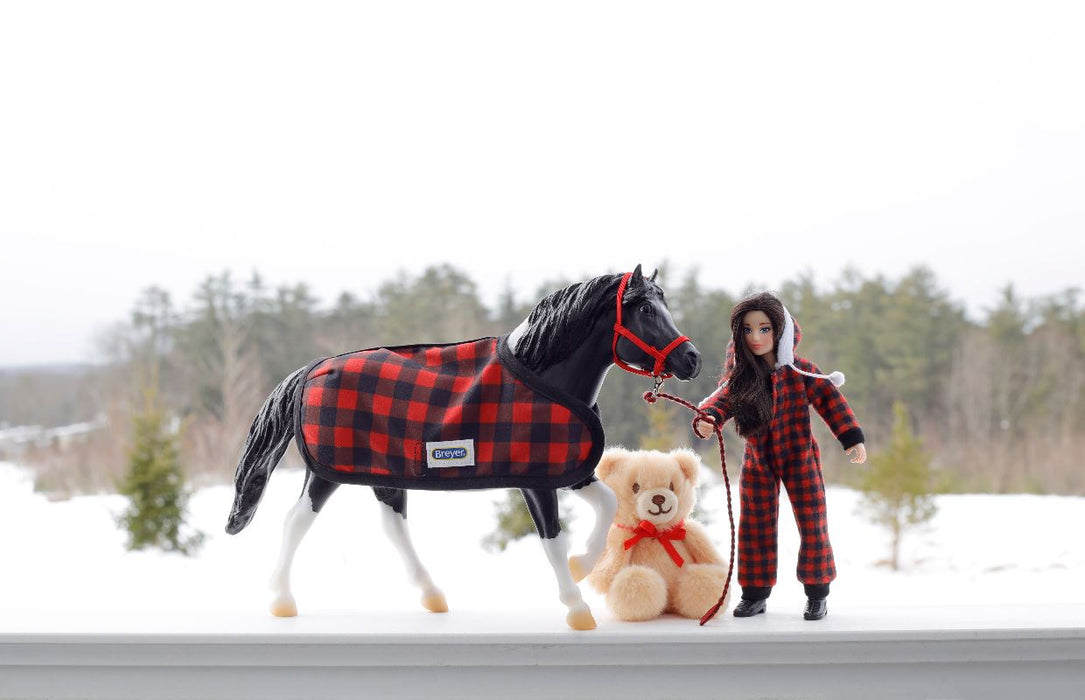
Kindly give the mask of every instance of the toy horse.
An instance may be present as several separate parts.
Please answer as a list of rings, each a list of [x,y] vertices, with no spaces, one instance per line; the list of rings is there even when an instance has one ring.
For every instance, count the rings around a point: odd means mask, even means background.
[[[570,628],[593,629],[596,623],[577,586],[601,555],[616,508],[616,495],[593,475],[605,441],[595,401],[612,363],[642,375],[690,380],[698,374],[702,359],[693,344],[675,328],[661,289],[637,267],[632,273],[599,277],[550,294],[510,335],[447,345],[380,347],[319,360],[291,374],[271,393],[252,425],[235,476],[236,496],[226,529],[232,535],[243,529],[254,515],[270,474],[294,437],[307,469],[302,495],[286,517],[281,553],[272,578],[272,613],[280,617],[298,614],[290,588],[290,570],[297,546],[328,499],[341,483],[369,485],[382,505],[383,527],[400,551],[427,610],[447,612],[447,603],[413,549],[406,522],[406,496],[409,489],[448,490],[507,487],[521,490],[556,577]],[[597,517],[584,554],[567,559],[567,545],[559,525],[556,489],[568,488],[591,504]]]

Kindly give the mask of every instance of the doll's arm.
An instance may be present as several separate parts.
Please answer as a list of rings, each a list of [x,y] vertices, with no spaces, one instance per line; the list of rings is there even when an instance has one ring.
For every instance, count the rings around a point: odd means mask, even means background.
[[[729,418],[725,406],[729,383],[725,380],[714,392],[700,402],[698,407],[710,415],[717,425],[722,425]]]
[[[729,383],[728,378],[735,365],[735,359],[734,342],[730,341],[726,349],[723,373],[717,389],[699,403],[698,408],[707,413],[716,426],[723,426],[730,417],[725,407]],[[693,419],[693,431],[700,437],[706,437],[711,433],[698,431],[699,423],[705,423],[699,416]]]
[[[810,403],[822,418],[846,451],[866,441],[863,431],[842,393],[832,382],[825,379],[805,377],[804,380],[807,397]],[[806,360],[797,360],[796,364],[804,371],[821,374],[821,370],[813,363]]]
[[[728,389],[728,382],[723,380],[717,390],[701,401],[698,407],[708,415],[715,426],[723,426],[730,417],[726,408],[726,397]],[[711,434],[712,427],[706,427],[707,422],[699,415],[694,418],[692,423],[694,432],[698,437],[704,438]]]
[[[700,523],[687,521],[685,524],[686,536],[684,543],[693,563],[700,564],[724,564],[723,560]]]
[[[618,572],[630,563],[631,553],[624,548],[624,541],[629,537],[627,533],[612,525],[608,533],[606,546],[602,557],[590,574],[588,580],[599,593],[606,593]]]

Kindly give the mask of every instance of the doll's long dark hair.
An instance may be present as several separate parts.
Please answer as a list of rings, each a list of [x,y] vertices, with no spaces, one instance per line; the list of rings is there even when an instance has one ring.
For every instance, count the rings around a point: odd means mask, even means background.
[[[738,434],[745,438],[756,436],[765,432],[773,416],[773,401],[770,377],[774,368],[752,353],[745,339],[742,320],[749,311],[762,311],[770,319],[775,353],[779,351],[778,344],[784,325],[786,312],[782,303],[774,294],[762,292],[744,298],[732,310],[730,321],[734,351],[734,365],[727,378],[729,385],[725,406],[729,415],[733,416]]]

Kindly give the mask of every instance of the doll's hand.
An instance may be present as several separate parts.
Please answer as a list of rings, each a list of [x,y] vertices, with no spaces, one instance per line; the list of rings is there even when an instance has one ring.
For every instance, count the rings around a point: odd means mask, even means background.
[[[859,443],[845,452],[851,457],[850,462],[853,463],[865,463],[867,456],[865,447],[863,443]]]
[[[706,439],[714,430],[715,423],[709,419],[701,417],[697,417],[694,421],[693,426],[694,433],[701,439]],[[703,426],[706,432],[702,433],[702,428]]]

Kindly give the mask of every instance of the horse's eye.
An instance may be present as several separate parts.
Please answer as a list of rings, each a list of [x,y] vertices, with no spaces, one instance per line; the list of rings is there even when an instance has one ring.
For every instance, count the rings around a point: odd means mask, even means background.
[[[639,309],[641,313],[647,314],[651,314],[653,310],[652,306],[648,303],[643,303]]]
[[[639,492],[640,488],[640,487],[639,483],[634,483],[632,486],[632,492],[635,494]]]

